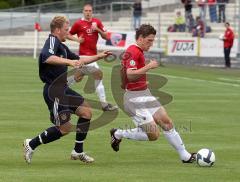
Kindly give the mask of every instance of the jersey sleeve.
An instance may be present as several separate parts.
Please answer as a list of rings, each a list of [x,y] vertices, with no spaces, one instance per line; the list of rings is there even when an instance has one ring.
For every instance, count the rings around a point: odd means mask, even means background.
[[[46,60],[51,56],[56,55],[56,53],[60,44],[60,41],[56,38],[52,36],[50,36],[48,40],[47,38],[47,41],[46,41],[41,53],[41,58],[42,56],[41,62],[44,63],[45,63]]]
[[[70,50],[66,45],[65,48],[67,52],[67,59],[74,60],[79,60],[80,57],[76,54],[71,51]]]
[[[106,32],[107,31],[100,20],[98,20],[97,23],[98,28],[104,32]]]
[[[124,62],[126,63],[124,64],[125,66],[126,71],[128,69],[137,69],[138,67],[138,62],[139,54],[138,54],[135,52],[131,51],[127,51],[125,54],[126,60]]]
[[[74,35],[78,33],[79,25],[76,21],[72,26],[69,32],[71,35]]]

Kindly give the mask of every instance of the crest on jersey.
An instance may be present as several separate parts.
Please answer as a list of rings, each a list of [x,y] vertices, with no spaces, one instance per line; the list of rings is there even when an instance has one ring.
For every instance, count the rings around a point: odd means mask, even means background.
[[[135,66],[136,64],[134,60],[131,60],[130,62],[130,66]]]
[[[51,49],[49,49],[49,53],[54,54],[54,51]]]

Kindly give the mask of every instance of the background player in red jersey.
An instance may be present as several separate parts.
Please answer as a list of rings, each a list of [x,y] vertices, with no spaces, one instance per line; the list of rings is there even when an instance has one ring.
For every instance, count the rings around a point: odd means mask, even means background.
[[[83,13],[84,17],[83,18],[76,21],[72,26],[67,39],[75,41],[79,43],[79,54],[82,57],[86,56],[84,57],[92,56],[97,54],[97,43],[99,34],[103,39],[107,39],[107,33],[102,23],[99,19],[93,17],[93,9],[92,5],[88,4],[86,4],[83,8]],[[97,63],[93,63],[84,66],[74,76],[68,78],[68,81],[70,84],[80,80],[80,79],[84,75],[88,74],[92,74],[95,81],[95,86],[96,92],[102,105],[102,109],[105,111],[110,111],[115,110],[119,107],[109,104],[106,100],[105,89],[103,83],[102,78],[103,80],[103,74],[99,67]],[[74,37],[75,33],[78,37]]]
[[[173,123],[171,119],[168,115],[165,109],[155,97],[153,96],[148,88],[146,74],[149,70],[154,69],[158,67],[158,61],[154,59],[149,62],[150,63],[145,63],[144,51],[148,51],[153,44],[154,39],[156,34],[156,30],[150,25],[143,24],[136,32],[136,44],[132,45],[127,48],[126,53],[132,56],[125,56],[128,57],[124,60],[122,60],[122,71],[121,69],[123,83],[121,84],[126,91],[124,95],[124,107],[125,111],[129,114],[137,128],[124,130],[125,129],[114,129],[114,128],[110,131],[111,137],[111,145],[114,151],[118,151],[120,142],[124,138],[141,141],[153,141],[158,139],[160,133],[158,125],[163,129],[163,133],[167,140],[175,149],[178,153],[183,163],[192,163],[195,159],[196,153],[190,153],[186,150],[181,138],[179,134],[175,129]]]

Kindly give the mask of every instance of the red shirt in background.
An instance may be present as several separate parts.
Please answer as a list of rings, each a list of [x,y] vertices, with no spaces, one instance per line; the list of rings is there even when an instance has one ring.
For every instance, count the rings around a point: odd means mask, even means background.
[[[208,0],[208,5],[215,5],[216,4],[216,0]]]
[[[95,23],[99,29],[103,30],[101,31],[106,31],[102,23],[99,19],[95,18],[92,18],[91,21],[88,21],[82,18],[76,21],[71,28],[70,32],[68,32],[72,35],[78,34],[77,35],[78,37],[82,36],[84,38],[84,42],[79,45],[79,55],[86,55],[90,56],[98,54],[97,53],[97,46],[98,36],[98,32],[93,30],[92,28],[92,24]]]
[[[126,58],[122,60],[122,77],[123,83],[122,88],[125,89],[133,91],[142,90],[143,90],[147,89],[146,76],[146,74],[144,74],[139,78],[137,80],[133,81],[132,82],[127,79],[126,73],[127,69],[139,69],[145,66],[145,58],[142,49],[136,45],[132,45],[127,48],[124,58],[125,57]]]
[[[231,48],[233,46],[234,38],[234,34],[232,30],[233,29],[227,28],[224,35],[225,39],[224,40],[224,48]]]

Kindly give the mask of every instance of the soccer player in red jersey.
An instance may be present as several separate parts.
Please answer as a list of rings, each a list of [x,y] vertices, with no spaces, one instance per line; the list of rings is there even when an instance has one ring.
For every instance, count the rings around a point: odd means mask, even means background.
[[[107,39],[107,33],[102,23],[99,19],[93,17],[93,9],[92,5],[88,4],[86,4],[83,8],[83,13],[84,17],[83,18],[76,21],[72,26],[68,36],[68,39],[79,43],[79,54],[81,57],[85,57],[92,56],[97,54],[97,43],[99,34],[103,39]],[[84,66],[74,75],[76,76],[69,77],[68,80],[69,84],[71,84],[80,81],[83,75],[90,74],[92,74],[94,79],[95,79],[95,89],[101,103],[103,111],[110,111],[115,110],[119,107],[109,104],[106,100],[106,97],[105,90],[102,79],[103,79],[103,74],[97,63],[93,63]],[[74,37],[75,33],[78,37]]]
[[[172,120],[168,115],[164,108],[157,99],[153,96],[148,88],[146,74],[149,70],[153,69],[158,68],[159,64],[157,60],[153,59],[148,63],[145,64],[144,51],[148,51],[153,44],[154,39],[156,34],[156,30],[150,25],[143,24],[136,32],[136,44],[129,46],[126,51],[127,56],[123,57],[125,58],[122,62],[122,68],[121,72],[122,82],[122,88],[126,90],[124,97],[124,107],[125,111],[129,114],[137,128],[131,129],[111,129],[110,133],[111,135],[111,145],[114,151],[118,151],[121,140],[124,138],[141,141],[153,141],[158,139],[160,133],[158,125],[163,129],[163,133],[167,140],[175,149],[178,153],[183,163],[192,163],[195,159],[197,153],[190,153],[186,150],[183,142],[179,134],[175,129]]]

